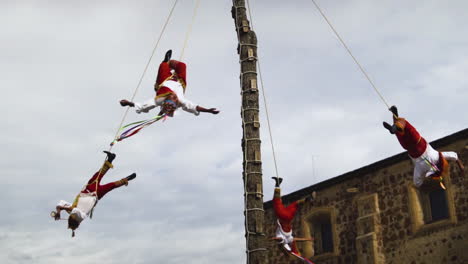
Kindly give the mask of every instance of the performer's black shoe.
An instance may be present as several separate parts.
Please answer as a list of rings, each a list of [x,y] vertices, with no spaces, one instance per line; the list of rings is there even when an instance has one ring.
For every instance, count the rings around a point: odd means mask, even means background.
[[[172,54],[172,50],[168,50],[165,55],[163,62],[169,62],[169,61],[171,58]]]
[[[281,184],[283,179],[279,177],[272,177],[273,180],[275,180],[275,187],[280,187],[280,183]]]
[[[126,177],[125,179],[127,179],[127,181],[128,181],[132,180],[136,178],[136,173],[132,173],[132,174]]]
[[[398,114],[398,110],[396,106],[394,105],[390,107],[389,110],[390,111],[397,117],[400,116]]]
[[[111,163],[112,163],[113,159],[114,160],[116,156],[117,155],[108,151],[102,151],[107,154],[107,161]]]
[[[388,122],[383,122],[384,129],[385,127],[391,134],[395,134],[396,130],[396,127],[387,123]]]

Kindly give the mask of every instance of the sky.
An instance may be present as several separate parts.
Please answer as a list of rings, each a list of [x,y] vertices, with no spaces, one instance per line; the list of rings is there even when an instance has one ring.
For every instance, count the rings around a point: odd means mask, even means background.
[[[99,202],[92,220],[84,220],[73,240],[65,221],[53,221],[48,215],[60,199],[71,201],[104,160],[103,150],[108,149],[125,111],[118,103],[119,99],[131,98],[174,1],[62,1],[0,0],[0,86],[2,90],[0,154],[0,170],[3,188],[0,197],[0,263],[168,263],[240,263],[245,261],[240,104],[239,69],[236,34],[230,12],[232,1],[202,0],[193,27],[183,59],[188,65],[187,98],[205,107],[216,107],[222,111],[219,115],[203,114],[197,116],[181,111],[173,118],[152,125],[133,137],[116,144],[113,149],[117,156],[113,169],[104,177],[103,182],[115,181],[134,172],[138,175],[129,185],[112,191]],[[253,26],[258,38],[258,54],[270,117],[279,175],[284,178],[282,189],[284,194],[303,188],[402,152],[398,142],[382,126],[382,121],[391,122],[390,113],[309,0],[259,0],[250,2]],[[386,101],[399,107],[400,115],[406,117],[429,142],[467,128],[466,104],[468,96],[468,22],[466,1],[339,0],[335,1],[316,0],[320,6],[374,81]],[[141,101],[152,97],[156,70],[166,51],[172,49],[174,58],[179,59],[196,1],[180,0],[134,100]],[[275,172],[263,103],[261,103],[261,133],[265,202],[272,197]],[[153,117],[156,113],[138,114],[131,111],[125,120],[129,122]]]

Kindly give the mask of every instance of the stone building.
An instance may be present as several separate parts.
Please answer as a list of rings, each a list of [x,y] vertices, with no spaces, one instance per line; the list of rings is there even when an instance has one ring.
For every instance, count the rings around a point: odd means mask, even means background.
[[[284,204],[306,197],[315,191],[317,195],[315,200],[300,207],[293,223],[293,235],[297,237],[314,237],[314,242],[298,242],[300,253],[318,264],[349,264],[353,263],[364,264],[378,263],[397,264],[468,263],[468,128],[430,143],[434,148],[440,151],[449,150],[457,152],[467,168],[462,172],[455,163],[451,162],[450,176],[445,178],[446,192],[440,188],[415,189],[412,182],[413,164],[405,152],[283,196]],[[302,263],[285,255],[275,242],[268,242],[268,263]],[[264,203],[266,224],[265,228],[267,238],[274,236],[276,219],[272,207],[272,201]]]

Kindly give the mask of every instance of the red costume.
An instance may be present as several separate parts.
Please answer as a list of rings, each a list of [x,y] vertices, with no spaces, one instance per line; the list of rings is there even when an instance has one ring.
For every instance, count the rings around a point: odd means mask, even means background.
[[[276,236],[285,239],[284,243],[288,243],[291,247],[291,251],[299,255],[298,249],[297,251],[296,243],[293,239],[292,232],[292,221],[295,215],[298,208],[298,205],[296,201],[292,202],[290,205],[286,206],[282,203],[280,192],[280,188],[275,188],[274,196],[273,201],[273,207],[276,215],[278,219],[278,228],[276,232]]]
[[[395,134],[401,145],[405,150],[407,150],[409,155],[413,158],[417,158],[421,156],[425,151],[427,147],[427,142],[409,122],[402,118],[398,118],[395,122],[395,125],[404,131],[397,130]]]
[[[283,199],[275,197],[273,200],[273,204],[275,213],[284,231],[289,232],[292,230],[292,220],[293,220],[298,207],[296,201],[285,207],[281,200]]]
[[[96,172],[88,182],[81,192],[82,193],[91,193],[96,192],[98,200],[100,199],[106,194],[110,191],[125,184],[126,184],[126,182],[122,180],[117,181],[109,183],[102,185],[100,185],[102,179],[108,170],[114,166],[111,163],[106,161],[100,170]],[[97,191],[96,189],[97,186]]]
[[[160,64],[154,88],[156,92],[156,96],[140,103],[136,102],[134,104],[137,113],[147,112],[158,106],[162,106],[171,93],[177,97],[177,103],[173,102],[175,108],[181,107],[183,110],[199,116],[198,105],[185,98],[186,76],[186,64],[182,62],[174,60],[171,60],[167,62],[164,61]]]
[[[182,86],[185,93],[186,81],[186,64],[182,62],[174,60],[170,60],[169,62],[162,62],[159,67],[158,73],[155,85],[156,94],[156,98],[165,97],[170,94],[175,92],[168,87],[164,85],[164,81],[171,80],[179,82]],[[174,69],[174,74],[170,71]]]
[[[444,175],[449,172],[449,165],[448,160],[458,161],[458,154],[454,152],[439,152],[433,149],[411,124],[403,118],[394,117],[394,124],[397,128],[395,133],[400,144],[408,153],[414,164],[413,182],[418,188],[424,183],[424,179],[428,177],[441,180]]]

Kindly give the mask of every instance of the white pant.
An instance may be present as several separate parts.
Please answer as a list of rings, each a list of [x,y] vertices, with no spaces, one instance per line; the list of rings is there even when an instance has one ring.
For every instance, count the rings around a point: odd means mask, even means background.
[[[293,242],[294,241],[294,237],[292,235],[292,230],[288,232],[285,232],[282,228],[280,223],[278,219],[277,221],[277,226],[276,233],[276,237],[282,238],[282,240],[280,243],[287,245]],[[290,248],[289,250],[291,250]]]
[[[429,177],[437,171],[435,167],[439,162],[439,152],[433,149],[430,144],[427,144],[427,147],[424,153],[420,157],[416,158],[411,158],[414,164],[413,180],[416,187],[420,187],[423,183],[425,178]],[[441,152],[442,156],[448,161],[452,160],[454,161],[458,160],[457,153],[453,152]]]

